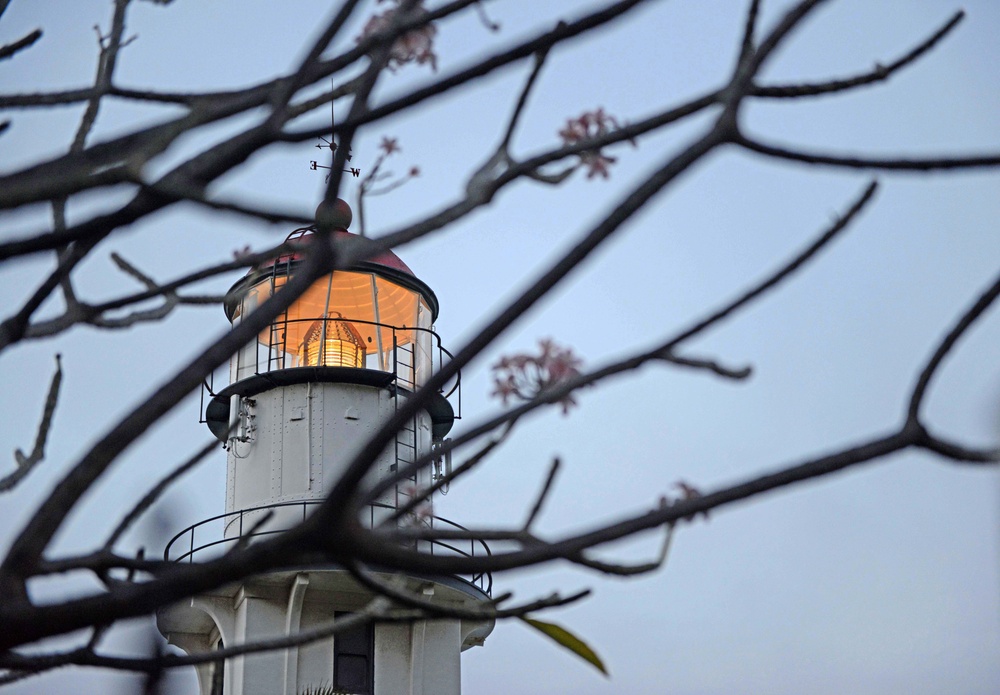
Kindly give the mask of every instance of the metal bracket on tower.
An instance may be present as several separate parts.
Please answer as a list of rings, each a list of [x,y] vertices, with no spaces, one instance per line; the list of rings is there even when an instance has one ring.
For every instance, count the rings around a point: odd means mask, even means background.
[[[448,449],[442,454],[434,457],[432,467],[432,483],[446,478],[452,474],[452,450]],[[449,438],[432,444],[432,450],[440,449],[451,441]],[[445,483],[439,490],[443,496],[447,494],[449,489],[449,483]]]
[[[249,398],[242,398],[237,394],[233,394],[230,399],[229,444],[237,442],[245,443],[254,441],[254,435],[256,430],[254,409],[257,401]]]

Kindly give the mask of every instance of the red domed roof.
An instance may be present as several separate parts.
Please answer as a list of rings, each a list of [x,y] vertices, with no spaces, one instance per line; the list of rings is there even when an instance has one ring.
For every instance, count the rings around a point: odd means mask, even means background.
[[[317,207],[315,215],[318,226],[328,225],[335,237],[339,235],[352,235],[347,229],[353,218],[353,213],[348,203],[340,198],[322,200]],[[391,251],[385,251],[365,261],[401,272],[412,277],[416,277],[408,266]],[[294,230],[285,240],[294,244],[310,244],[316,226]],[[270,267],[280,262],[288,262],[300,259],[300,254],[293,252],[262,263],[257,269]]]
[[[392,251],[388,250],[369,258],[363,262],[379,265],[403,273],[412,277],[416,277],[412,270]],[[314,230],[310,228],[304,228],[291,233],[287,240],[294,245],[308,245],[314,237]],[[277,264],[301,259],[301,254],[292,252],[261,263],[257,269],[267,268]],[[358,236],[344,229],[335,229],[331,232],[335,238],[346,236]]]
[[[437,299],[430,287],[416,277],[412,270],[390,249],[363,260],[346,269],[379,274],[392,282],[404,286],[421,294],[431,310],[432,320],[436,320],[438,312]],[[264,280],[270,274],[289,275],[293,272],[292,265],[302,258],[303,253],[296,249],[273,258],[269,259],[250,269],[246,276],[236,283],[230,291],[231,297],[239,297],[239,291]],[[349,204],[338,198],[331,201],[324,201],[317,208],[317,224],[325,229],[329,229],[335,239],[354,235],[346,229],[353,217]],[[317,225],[294,230],[285,240],[292,246],[303,250],[316,236]],[[226,315],[232,320],[236,304],[235,300],[226,302]]]

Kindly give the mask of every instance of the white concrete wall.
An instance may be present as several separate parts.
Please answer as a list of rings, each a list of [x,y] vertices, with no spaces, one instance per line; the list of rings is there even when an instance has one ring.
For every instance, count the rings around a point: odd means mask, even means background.
[[[276,503],[321,499],[334,485],[359,447],[396,411],[396,399],[385,389],[352,384],[314,383],[279,387],[253,396],[251,441],[233,443],[228,454],[226,513]],[[431,423],[426,412],[421,411],[416,418],[416,456],[425,453],[431,446]],[[378,459],[368,479],[374,481],[391,475],[397,463],[395,447],[391,444]],[[267,528],[286,528],[302,518],[302,507],[278,508]],[[231,538],[240,534],[239,520],[227,519],[226,535]],[[247,530],[264,512],[256,512],[243,517],[243,531]],[[389,491],[378,500],[390,505],[395,503],[395,491]],[[429,471],[418,481],[421,486],[429,484]],[[404,456],[412,458],[412,451],[400,449]]]
[[[280,651],[251,654],[234,658],[227,665],[224,695],[273,695],[284,692],[284,654]],[[284,635],[285,613],[278,601],[241,591],[234,608],[236,628],[236,643]]]
[[[330,621],[336,611],[357,611],[371,598],[350,582],[342,569],[279,574],[252,580],[229,596],[206,597],[160,611],[157,624],[171,642],[193,654],[212,650],[221,633],[227,646],[295,633]],[[460,695],[461,683],[460,657],[463,631],[461,621],[419,621],[413,624],[379,624],[374,627],[374,695]],[[225,662],[225,695],[298,695],[305,687],[332,685],[335,636],[291,649],[236,657]],[[200,685],[201,695],[208,695],[211,684],[210,670],[203,669]]]

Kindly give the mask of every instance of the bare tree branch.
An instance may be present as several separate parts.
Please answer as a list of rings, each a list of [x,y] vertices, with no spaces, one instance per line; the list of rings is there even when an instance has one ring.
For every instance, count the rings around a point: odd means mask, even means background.
[[[379,595],[386,596],[403,605],[418,609],[427,615],[452,618],[479,619],[499,619],[522,616],[533,611],[567,605],[585,598],[590,594],[590,590],[583,590],[565,597],[561,596],[557,593],[520,605],[500,609],[497,605],[510,596],[504,596],[481,608],[467,608],[454,605],[445,606],[425,598],[415,592],[381,579],[373,572],[359,565],[353,565],[348,567],[353,577],[361,584],[373,590]]]
[[[328,269],[334,257],[331,247],[315,243],[310,250],[309,260],[300,273],[231,332],[227,333],[191,362],[176,376],[154,390],[148,399],[100,440],[70,471],[56,487],[49,499],[40,507],[15,541],[0,568],[0,579],[13,587],[17,586],[16,577],[29,570],[77,500],[106,469],[122,450],[200,383],[207,374],[231,354],[253,338]]]
[[[830,166],[852,169],[892,171],[918,171],[922,172],[993,167],[1000,165],[1000,154],[990,154],[966,156],[922,157],[873,157],[817,153],[771,145],[741,135],[737,139],[737,143],[750,151],[776,158],[813,165]]]
[[[394,512],[388,521],[396,521],[415,511],[423,502],[431,498],[433,493],[445,488],[458,478],[472,470],[483,461],[508,438],[517,421],[511,420],[504,423],[504,430],[495,438],[486,443],[482,448],[448,473],[440,478],[425,490],[418,491],[411,499]],[[454,448],[450,442],[444,442],[441,446],[421,457],[391,477],[381,481],[371,490],[367,492],[365,499],[370,502],[418,470],[422,469],[436,456],[449,454]]]
[[[809,96],[823,96],[886,81],[896,72],[910,65],[933,48],[951,32],[961,21],[965,15],[964,11],[959,10],[945,24],[924,41],[899,58],[886,65],[876,64],[873,70],[856,76],[812,84],[756,86],[751,93],[754,96],[776,98],[795,98]]]
[[[953,462],[979,465],[983,464],[992,465],[1000,462],[1000,447],[989,449],[975,449],[948,441],[939,437],[926,432],[919,443],[923,448],[940,455]]]
[[[930,383],[937,370],[945,358],[952,350],[958,341],[992,304],[1000,294],[1000,277],[998,277],[983,293],[971,307],[963,314],[937,347],[921,372],[914,387],[907,410],[907,421],[918,422],[920,409]]]
[[[279,291],[254,312],[233,331],[219,339],[192,362],[174,379],[160,387],[140,406],[114,428],[77,463],[33,516],[14,542],[0,567],[0,588],[10,591],[12,596],[26,600],[22,578],[37,561],[68,513],[95,480],[106,471],[116,456],[141,433],[201,382],[208,372],[250,340],[305,291],[320,276],[331,271],[336,259],[335,253],[321,233],[321,242],[311,246],[304,268]],[[366,109],[366,102],[387,57],[387,46],[368,68],[364,86],[360,89],[351,111]],[[339,172],[334,172],[329,185],[335,195],[339,182]],[[350,146],[351,132],[345,134],[346,148]]]
[[[551,489],[561,464],[560,460],[557,456],[553,460],[544,483],[533,506],[528,515],[523,527],[527,533],[532,525],[541,511]]]
[[[760,0],[751,0],[747,13],[745,21],[739,56],[737,62],[737,69],[748,61],[754,50],[754,37],[756,30],[760,5]]]
[[[204,268],[148,290],[93,305],[79,301],[61,316],[28,325],[24,331],[24,338],[41,338],[57,334],[79,323],[98,325],[103,328],[114,327],[102,319],[103,314],[151,299],[162,297],[188,285],[235,270],[251,267],[255,264],[275,257],[290,248],[286,242],[260,252],[240,254],[236,260]],[[177,294],[179,303],[194,303],[200,298]],[[208,298],[217,304],[219,298]]]
[[[11,57],[18,52],[33,45],[42,35],[42,29],[36,29],[31,32],[20,39],[12,43],[0,46],[0,60],[6,59]]]
[[[217,449],[219,445],[217,441],[213,440],[198,451],[160,480],[147,494],[143,496],[123,518],[108,537],[103,546],[103,550],[109,551],[117,541],[132,525],[141,516],[155,503],[170,486],[202,461],[208,454]]]
[[[33,449],[29,455],[25,455],[20,448],[15,450],[14,455],[17,467],[15,471],[0,479],[0,492],[4,492],[14,488],[20,481],[28,475],[35,466],[44,460],[45,448],[59,396],[62,377],[61,355],[55,354],[56,369],[51,381]]]

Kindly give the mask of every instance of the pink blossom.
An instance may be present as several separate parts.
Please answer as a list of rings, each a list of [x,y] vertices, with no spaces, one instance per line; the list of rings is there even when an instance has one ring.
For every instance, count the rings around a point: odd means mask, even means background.
[[[496,377],[494,381],[495,388],[490,395],[500,397],[502,404],[506,406],[511,397],[518,394],[517,388],[512,375],[508,375],[506,378]]]
[[[566,124],[558,133],[565,147],[598,138],[621,128],[616,118],[606,113],[601,106],[592,111],[584,112],[580,117],[567,119]],[[579,153],[579,165],[587,168],[587,178],[591,179],[599,176],[605,179],[609,178],[609,166],[617,161],[614,157],[607,155],[599,148],[591,150],[585,150]]]
[[[609,178],[608,165],[617,161],[615,157],[610,157],[600,153],[585,152],[580,155],[581,164],[587,167],[587,178],[590,179],[598,175],[605,179]]]
[[[433,71],[437,71],[437,57],[433,49],[433,41],[437,31],[433,24],[428,23],[397,38],[390,49],[388,68],[393,71],[404,64],[414,62],[419,65],[429,63]],[[383,13],[374,15],[369,19],[356,39],[359,43],[373,35],[385,30],[389,27],[395,15],[400,9],[399,0],[390,0],[397,4]],[[408,18],[419,19],[426,15],[427,11],[419,0],[408,13]]]
[[[397,139],[384,136],[379,146],[383,151],[386,156],[393,154],[395,152],[400,152],[401,148],[399,147]]]
[[[507,405],[512,399],[531,400],[546,390],[579,375],[582,362],[570,348],[562,348],[550,339],[541,339],[539,343],[539,351],[537,355],[523,353],[502,357],[493,366],[494,388],[490,395],[500,398],[503,405]],[[571,395],[567,395],[559,400],[565,415],[577,402]]]

